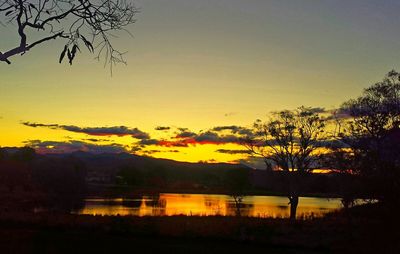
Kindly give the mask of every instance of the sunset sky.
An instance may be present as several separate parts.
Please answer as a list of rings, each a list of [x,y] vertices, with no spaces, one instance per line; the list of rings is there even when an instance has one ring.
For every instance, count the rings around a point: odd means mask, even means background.
[[[302,105],[330,109],[336,108],[343,102],[360,94],[362,89],[382,79],[386,72],[400,67],[400,0],[350,0],[134,0],[140,10],[136,23],[128,28],[134,37],[121,32],[114,43],[122,51],[126,51],[127,66],[117,65],[112,74],[86,50],[82,50],[73,65],[58,64],[58,58],[63,46],[62,42],[53,41],[21,56],[13,57],[11,66],[0,62],[0,146],[33,146],[40,152],[60,152],[80,150],[96,152],[129,152],[182,161],[214,161],[233,162],[245,157],[242,147],[235,143],[234,137],[246,132],[257,118],[263,119],[273,110],[292,109]],[[15,47],[18,39],[15,26],[0,26],[0,52]]]

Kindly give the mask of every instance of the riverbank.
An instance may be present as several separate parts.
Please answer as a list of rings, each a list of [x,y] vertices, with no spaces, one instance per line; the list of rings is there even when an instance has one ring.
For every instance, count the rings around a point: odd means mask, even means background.
[[[97,216],[45,213],[32,214],[24,213],[0,213],[0,247],[1,253],[69,253],[75,251],[73,246],[83,246],[76,250],[100,251],[100,253],[110,253],[116,251],[141,251],[153,253],[163,251],[179,253],[244,253],[250,253],[263,250],[278,253],[370,253],[377,251],[381,253],[396,253],[400,248],[396,232],[400,225],[399,221],[390,209],[383,208],[376,204],[352,208],[347,211],[336,212],[321,218],[302,220],[292,223],[286,219],[266,219],[256,218],[211,216],[207,217],[185,216],[158,217],[106,216]]]

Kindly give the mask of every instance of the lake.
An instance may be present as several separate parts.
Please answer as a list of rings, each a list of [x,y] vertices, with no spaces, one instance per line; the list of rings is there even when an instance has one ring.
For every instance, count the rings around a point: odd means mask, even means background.
[[[128,215],[139,216],[170,216],[175,215],[198,216],[212,216],[216,215],[225,216],[231,216],[235,215],[237,210],[234,199],[230,196],[226,195],[194,194],[179,194],[161,193],[163,194],[148,196],[147,195],[129,198],[118,198],[114,199],[94,198],[86,199],[84,208],[73,213],[79,214],[102,215],[117,215],[124,216]],[[247,196],[243,198],[240,210],[242,216],[258,217],[287,218],[290,212],[288,198],[279,196]],[[325,214],[342,208],[341,199],[337,198],[300,197],[297,213],[298,217],[319,217]]]

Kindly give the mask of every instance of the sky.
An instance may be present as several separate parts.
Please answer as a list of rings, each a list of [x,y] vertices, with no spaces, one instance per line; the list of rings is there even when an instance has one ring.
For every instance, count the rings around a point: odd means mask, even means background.
[[[13,57],[11,66],[0,62],[0,146],[32,146],[41,152],[55,152],[81,150],[99,152],[127,152],[182,161],[234,162],[246,157],[242,147],[233,141],[233,137],[247,130],[256,119],[265,119],[270,111],[295,108],[301,105],[334,109],[347,100],[360,95],[363,89],[380,80],[392,69],[399,70],[400,48],[399,16],[400,2],[396,0],[290,0],[134,0],[141,12],[136,15],[137,22],[128,28],[132,35],[118,32],[113,44],[122,51],[127,51],[125,58],[129,64],[116,66],[111,76],[109,69],[83,49],[73,64],[58,64],[58,58],[63,46],[61,42],[52,41],[21,56]],[[0,26],[0,51],[4,51],[16,45],[17,37],[15,25]]]

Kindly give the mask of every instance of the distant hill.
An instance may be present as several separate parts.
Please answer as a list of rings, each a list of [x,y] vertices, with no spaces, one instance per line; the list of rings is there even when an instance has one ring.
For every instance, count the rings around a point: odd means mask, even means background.
[[[112,168],[129,165],[138,167],[155,166],[162,167],[166,169],[199,169],[203,170],[216,169],[230,169],[243,168],[244,166],[239,164],[219,163],[199,163],[181,162],[168,159],[162,159],[136,155],[125,153],[110,153],[96,154],[85,152],[78,151],[80,152],[67,153],[65,154],[53,154],[39,155],[43,157],[54,158],[63,158],[72,157],[77,158],[85,162],[87,167],[91,169]]]
[[[217,163],[193,163],[147,157],[124,153],[110,153],[96,154],[85,152],[77,152],[61,154],[35,154],[33,149],[25,148],[0,148],[0,165],[7,166],[7,160],[21,161],[38,172],[47,165],[46,173],[50,176],[52,171],[63,169],[74,172],[76,165],[83,167],[85,172],[84,177],[86,181],[91,187],[92,193],[101,193],[101,188],[114,191],[120,189],[130,191],[132,187],[140,190],[147,189],[170,191],[193,191],[200,192],[205,191],[217,193],[226,192],[227,187],[240,183],[247,182],[245,189],[249,192],[256,190],[265,191],[272,193],[286,193],[288,184],[287,173],[280,171],[257,170],[245,165],[239,164]],[[335,195],[339,190],[341,185],[346,184],[340,174],[307,174],[301,178],[304,193],[327,193]],[[350,181],[349,185],[355,185],[355,179]]]

